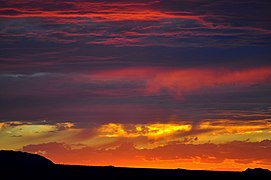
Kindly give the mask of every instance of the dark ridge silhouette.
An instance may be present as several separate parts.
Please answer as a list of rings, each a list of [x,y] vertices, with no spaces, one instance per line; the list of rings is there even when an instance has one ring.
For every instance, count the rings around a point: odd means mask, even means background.
[[[147,179],[167,179],[171,180],[178,179],[191,179],[195,178],[206,179],[222,179],[226,178],[239,179],[252,179],[271,180],[271,172],[267,169],[255,168],[257,169],[248,169],[242,172],[218,171],[191,170],[179,169],[162,169],[140,168],[126,168],[110,166],[87,166],[54,164],[49,160],[39,155],[21,152],[11,151],[0,151],[0,179],[27,179],[25,180],[34,179],[50,179],[54,180],[71,179],[89,179],[93,180],[108,179],[116,179],[120,180],[125,179],[138,179],[142,180]]]
[[[26,153],[26,152],[15,151],[1,150],[0,153],[0,166],[17,167],[15,166],[24,167],[45,167],[52,166],[54,163],[46,158],[37,154]]]

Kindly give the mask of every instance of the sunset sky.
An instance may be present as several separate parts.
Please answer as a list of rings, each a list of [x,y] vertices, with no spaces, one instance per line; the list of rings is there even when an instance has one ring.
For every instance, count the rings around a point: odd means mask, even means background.
[[[0,129],[0,149],[9,149],[41,154],[56,163],[88,165],[108,165],[130,167],[175,168],[223,170],[241,170],[258,167],[271,169],[271,4],[271,0],[237,0],[233,1],[223,0],[102,0],[48,0],[44,1],[32,0],[0,0]]]

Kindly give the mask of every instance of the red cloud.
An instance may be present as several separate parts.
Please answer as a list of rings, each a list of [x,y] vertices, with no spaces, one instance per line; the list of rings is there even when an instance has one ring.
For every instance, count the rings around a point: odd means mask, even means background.
[[[157,93],[164,89],[179,95],[190,92],[205,89],[223,86],[235,86],[239,87],[248,86],[257,83],[263,83],[270,80],[271,74],[271,67],[263,67],[259,68],[238,70],[214,69],[195,68],[181,69],[172,69],[144,68],[133,68],[114,70],[101,72],[93,75],[93,78],[102,81],[112,81],[116,80],[125,81],[140,81],[145,83],[145,89],[147,93]]]
[[[17,2],[4,1],[0,9],[0,18],[11,21],[19,19],[26,19],[23,28],[30,19],[38,19],[43,22],[50,20],[49,27],[33,29],[31,31],[19,30],[22,26],[15,27],[16,31],[12,31],[12,27],[8,24],[4,31],[3,36],[8,37],[5,41],[14,41],[15,38],[26,37],[32,39],[36,39],[64,44],[68,43],[81,42],[88,44],[96,44],[119,46],[156,46],[179,47],[196,47],[220,45],[227,46],[235,46],[252,44],[254,45],[268,42],[268,36],[271,32],[267,26],[268,22],[262,15],[255,16],[255,13],[243,13],[240,11],[240,15],[229,14],[228,11],[218,8],[223,4],[227,5],[232,4],[227,2],[214,3],[191,1],[149,1],[147,2],[125,1],[106,2],[108,1],[78,1],[62,2],[52,0],[48,1],[15,1]],[[126,30],[119,30],[118,22],[125,23]],[[60,25],[66,26],[62,31],[58,26],[55,30],[54,25]],[[97,27],[101,28],[103,32],[93,28],[95,23],[99,24]],[[241,20],[249,24],[235,23],[232,22],[238,22],[241,14]],[[89,32],[83,32],[81,31],[89,28]],[[206,11],[202,11],[202,6],[206,8]],[[129,24],[130,22],[134,23],[130,28]],[[231,37],[221,39],[216,37]],[[256,24],[254,18],[259,19]],[[156,25],[152,25],[155,20]],[[155,30],[152,28],[158,26]]]
[[[149,21],[165,19],[186,19],[193,20],[206,25],[210,23],[205,22],[203,18],[184,11],[177,12],[164,12],[160,10],[156,10],[150,6],[155,2],[149,3],[129,3],[121,2],[117,3],[107,2],[78,2],[67,2],[63,5],[56,3],[52,4],[56,7],[53,9],[49,9],[43,8],[49,4],[43,3],[32,3],[30,2],[23,4],[18,3],[17,6],[21,4],[21,7],[14,7],[13,8],[14,4],[8,4],[7,7],[0,8],[0,18],[23,18],[30,17],[53,18],[88,18],[92,20],[97,22],[112,21],[125,21],[129,20],[142,21]]]

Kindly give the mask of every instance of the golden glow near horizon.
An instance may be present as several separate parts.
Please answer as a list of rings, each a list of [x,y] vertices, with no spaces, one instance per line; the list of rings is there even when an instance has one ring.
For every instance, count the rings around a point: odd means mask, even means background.
[[[241,169],[249,164],[243,164],[232,159],[238,157],[235,153],[240,154],[238,147],[253,147],[248,143],[254,143],[262,151],[269,151],[260,145],[258,145],[261,141],[264,147],[264,140],[271,140],[271,125],[269,120],[262,120],[238,121],[222,119],[213,121],[206,120],[194,125],[187,123],[164,123],[132,124],[110,123],[101,125],[96,127],[82,128],[76,128],[74,123],[66,122],[51,124],[45,122],[41,123],[36,123],[16,121],[0,123],[0,145],[1,149],[19,149],[30,145],[41,144],[40,148],[34,150],[35,153],[43,153],[48,156],[47,151],[52,151],[48,157],[53,159],[58,163],[66,163],[92,165],[108,165],[107,163],[118,166],[154,167],[163,168],[171,168],[178,167],[196,169],[206,169],[204,165],[208,165],[208,169],[227,169],[226,164],[232,163],[232,168]],[[89,160],[69,159],[71,153],[81,152],[81,148],[83,153],[87,152],[97,154],[90,157],[98,159]],[[221,148],[228,151],[228,144],[237,147],[229,150],[233,157],[229,156],[230,160],[224,159],[224,154],[212,154],[220,152],[219,149],[209,152],[209,148]],[[49,144],[62,143],[67,144],[71,151],[64,155],[56,153],[63,153],[61,149],[57,149]],[[257,164],[265,164],[264,158],[257,161],[250,161],[251,167],[257,167]],[[197,153],[197,148],[201,148],[206,154]],[[116,153],[116,157],[112,157],[110,153]],[[128,156],[134,158],[130,160],[126,160]],[[159,151],[164,147],[166,151]],[[46,147],[48,142],[48,149],[42,149]],[[192,155],[186,156],[187,153]],[[270,167],[267,163],[266,167]],[[153,152],[155,154],[152,158]],[[184,154],[180,153],[181,150]]]
[[[3,122],[0,123],[0,146],[3,148],[17,148],[30,143],[41,143],[55,141],[69,143],[80,143],[97,148],[101,146],[115,142],[122,138],[130,139],[134,144],[136,148],[143,149],[148,149],[166,145],[172,142],[178,142],[187,144],[194,143],[192,144],[214,143],[218,144],[238,140],[243,141],[248,140],[252,142],[260,141],[271,138],[271,124],[268,120],[248,121],[241,121],[239,122],[231,120],[222,120],[210,121],[206,120],[196,125],[192,126],[192,124],[184,123],[165,123],[131,124],[109,123],[87,129],[81,128],[75,128],[73,123],[69,122],[65,122],[52,124],[44,123],[34,124],[30,122],[19,122],[21,121]],[[92,132],[90,135],[83,135],[88,133],[88,132]]]

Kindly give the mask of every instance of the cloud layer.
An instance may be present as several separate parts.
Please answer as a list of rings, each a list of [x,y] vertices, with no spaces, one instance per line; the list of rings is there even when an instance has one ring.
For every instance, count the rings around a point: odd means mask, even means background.
[[[36,2],[32,1],[16,2],[3,1],[0,16],[5,22],[1,25],[7,28],[2,28],[2,34],[8,42],[24,39],[56,42],[62,44],[79,42],[87,44],[96,45],[129,46],[167,46],[171,47],[220,46],[242,46],[247,44],[260,45],[270,44],[270,28],[267,17],[271,15],[268,10],[270,3],[264,0],[255,2],[249,1],[238,1],[234,2],[220,1],[215,2],[203,1],[186,1],[178,2],[173,0],[167,1],[151,1],[147,2],[137,1],[100,1],[68,1],[62,2],[56,1]],[[254,13],[254,7],[262,9]],[[40,18],[39,22],[35,21]]]

